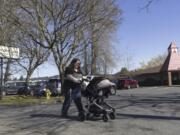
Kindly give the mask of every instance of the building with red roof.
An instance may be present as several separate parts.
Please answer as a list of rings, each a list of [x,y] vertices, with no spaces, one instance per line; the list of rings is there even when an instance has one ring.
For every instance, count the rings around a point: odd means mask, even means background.
[[[136,79],[138,80],[140,85],[149,86],[162,85],[166,85],[170,86],[175,85],[180,85],[180,54],[178,50],[178,48],[174,42],[171,42],[168,48],[168,54],[165,60],[164,64],[158,66],[145,69],[140,69],[133,72],[131,72],[131,76]]]
[[[161,72],[166,73],[167,73],[168,85],[170,86],[174,84],[174,85],[176,84],[180,84],[180,54],[178,50],[178,48],[174,42],[171,42],[171,43],[168,48],[168,55],[163,65],[162,66]]]

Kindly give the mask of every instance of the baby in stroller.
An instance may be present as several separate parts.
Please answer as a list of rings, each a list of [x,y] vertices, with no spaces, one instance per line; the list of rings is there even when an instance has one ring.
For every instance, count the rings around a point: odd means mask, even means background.
[[[86,118],[89,119],[95,117],[102,117],[102,120],[105,122],[107,122],[109,118],[111,119],[115,119],[115,110],[112,106],[105,102],[105,98],[108,98],[109,94],[110,95],[116,94],[116,85],[107,79],[103,77],[96,77],[90,76],[92,77],[88,77],[85,79],[83,79],[82,88],[82,94],[87,100],[87,104],[85,105],[86,111]]]

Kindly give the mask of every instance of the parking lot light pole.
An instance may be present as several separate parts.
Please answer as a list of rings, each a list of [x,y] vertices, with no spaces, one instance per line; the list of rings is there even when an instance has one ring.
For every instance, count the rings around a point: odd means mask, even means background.
[[[0,100],[2,100],[3,96],[2,92],[3,94],[3,58],[1,56],[0,61],[0,65],[1,73],[0,77],[1,75],[0,84]]]

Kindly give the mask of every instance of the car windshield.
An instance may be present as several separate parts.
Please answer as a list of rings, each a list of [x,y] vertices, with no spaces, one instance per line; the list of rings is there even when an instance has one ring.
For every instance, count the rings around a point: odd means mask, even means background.
[[[16,86],[16,84],[14,83],[8,83],[6,84],[5,85],[5,86],[10,87]]]
[[[25,86],[25,82],[9,82],[5,84],[5,86],[10,87],[16,87],[16,86],[20,87]]]

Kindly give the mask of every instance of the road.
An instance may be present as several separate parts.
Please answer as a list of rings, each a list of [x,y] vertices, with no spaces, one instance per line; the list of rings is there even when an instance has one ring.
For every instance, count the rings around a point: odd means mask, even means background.
[[[108,122],[104,122],[100,119],[88,120],[81,122],[76,120],[77,111],[74,105],[71,106],[70,111],[70,118],[66,119],[60,117],[60,111],[62,104],[56,103],[49,105],[20,106],[0,106],[0,135],[65,135],[176,135],[180,134],[180,127],[179,129],[180,121],[180,87],[146,87],[144,88],[140,88],[129,90],[119,90],[116,95],[109,98],[108,101],[110,103],[116,108],[117,115],[115,120],[109,120]]]

